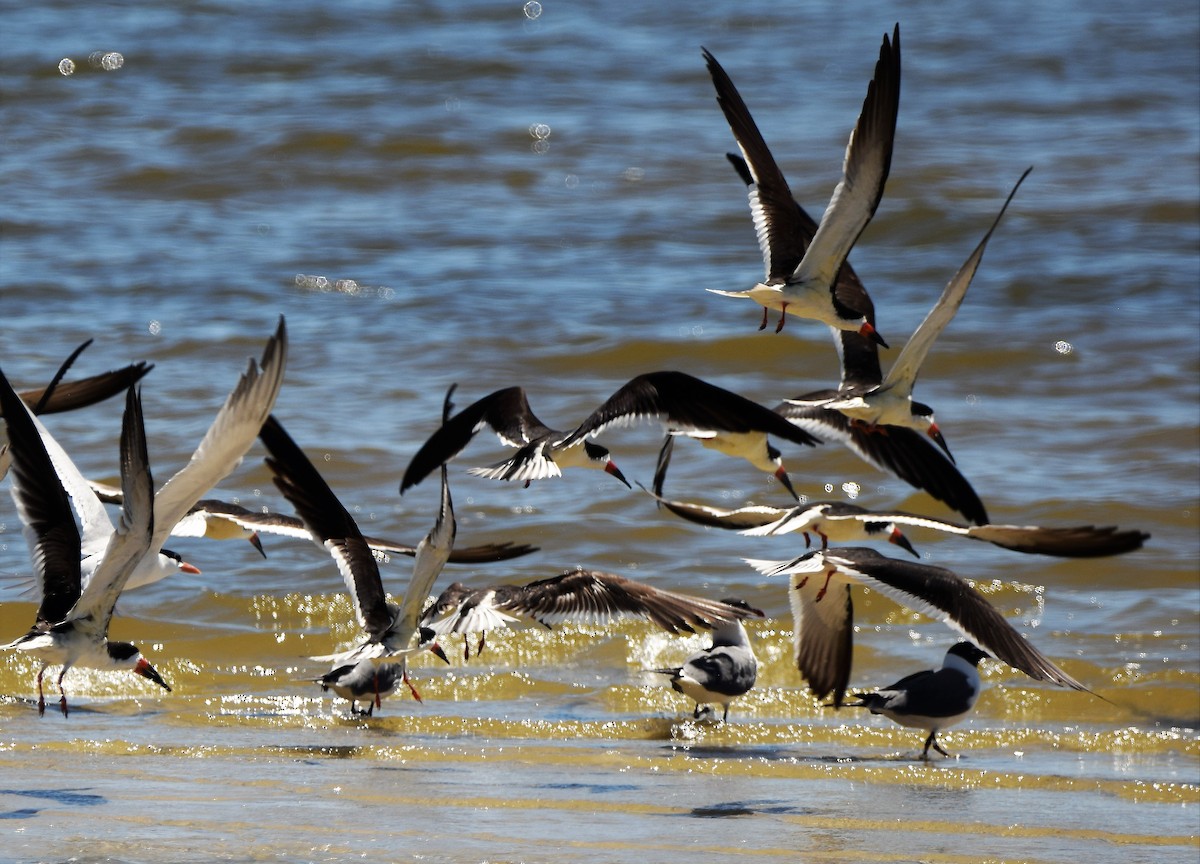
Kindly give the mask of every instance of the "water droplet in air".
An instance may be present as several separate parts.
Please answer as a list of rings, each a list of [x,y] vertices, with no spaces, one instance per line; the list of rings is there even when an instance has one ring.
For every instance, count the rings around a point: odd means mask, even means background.
[[[523,10],[526,17],[531,20],[537,19],[542,13],[542,4],[536,0],[529,0],[524,5]]]
[[[551,134],[551,127],[543,123],[530,124],[529,131],[530,135],[536,139],[541,140],[548,138]]]
[[[1054,347],[1056,352],[1062,355],[1067,355],[1073,352],[1073,346],[1068,341],[1060,340],[1056,342]]]
[[[76,66],[74,62],[71,58],[63,58],[58,65],[58,70],[62,75],[67,76],[71,75],[75,72]]]
[[[105,71],[113,71],[122,67],[124,63],[124,57],[118,52],[95,51],[90,54],[88,58],[88,63],[92,68]]]
[[[161,323],[157,320],[151,320],[148,325],[148,331],[151,335],[158,336],[161,332]]]

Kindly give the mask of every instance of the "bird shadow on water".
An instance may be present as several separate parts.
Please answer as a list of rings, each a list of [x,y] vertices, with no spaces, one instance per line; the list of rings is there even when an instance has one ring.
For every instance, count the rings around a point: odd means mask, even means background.
[[[107,797],[77,789],[54,789],[32,790],[0,789],[0,796],[14,796],[27,798],[42,799],[57,805],[76,806],[96,806],[107,802]],[[19,819],[34,818],[43,808],[29,807],[10,810],[0,810],[0,819]]]
[[[795,814],[805,812],[803,808],[798,808],[791,805],[775,801],[734,801],[720,803],[702,807],[696,807],[687,812],[680,815],[686,818],[722,818],[761,815],[778,815]]]

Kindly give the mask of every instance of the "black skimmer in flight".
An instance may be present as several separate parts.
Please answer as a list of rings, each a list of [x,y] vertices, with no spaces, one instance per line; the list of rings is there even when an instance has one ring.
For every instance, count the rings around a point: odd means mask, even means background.
[[[144,362],[129,365],[120,369],[62,384],[62,379],[78,357],[94,341],[89,339],[76,348],[61,365],[49,384],[43,388],[21,391],[17,394],[35,415],[40,415],[64,412],[90,406],[127,390],[141,379],[153,366]],[[9,469],[10,459],[4,440],[0,435],[0,479],[6,476]]]
[[[121,474],[126,503],[118,529],[111,532],[100,562],[85,576],[81,568],[81,540],[69,499],[32,414],[0,372],[0,410],[4,414],[12,455],[13,494],[30,548],[42,597],[32,629],[4,647],[36,656],[42,663],[37,676],[39,716],[45,713],[43,678],[46,667],[61,664],[58,684],[62,714],[68,715],[68,702],[61,682],[71,666],[132,671],[171,691],[160,675],[132,643],[112,641],[106,638],[115,605],[133,568],[152,547],[154,513],[153,483],[147,453],[140,398],[133,387],[128,389],[121,436]]]
[[[881,714],[906,727],[929,730],[920,758],[928,760],[930,746],[945,757],[950,755],[937,742],[937,733],[962,721],[972,710],[981,692],[981,682],[977,667],[980,661],[990,656],[968,640],[956,644],[947,651],[941,669],[926,670],[909,675],[887,687],[875,692],[854,694],[859,701],[845,703],[849,707],[865,707],[873,714]]]
[[[660,504],[685,520],[708,526],[738,531],[751,537],[802,532],[807,546],[811,543],[810,532],[820,537],[822,549],[831,541],[852,543],[866,540],[885,539],[915,554],[901,532],[900,526],[922,528],[981,541],[1018,552],[1070,558],[1092,558],[1122,554],[1140,549],[1150,535],[1139,530],[1121,530],[1113,526],[1097,527],[1093,526],[1051,527],[1007,525],[966,525],[902,511],[869,510],[846,502],[810,502],[786,509],[760,505],[752,505],[730,510],[689,502],[676,501],[653,495]]]
[[[714,627],[711,646],[690,655],[680,667],[658,669],[653,671],[670,676],[671,688],[697,701],[692,717],[699,719],[704,705],[719,704],[723,706],[722,722],[727,722],[729,707],[732,701],[750,691],[755,684],[758,665],[742,620],[733,620]],[[753,609],[742,600],[726,599],[724,603],[742,608],[761,617],[761,612]]]
[[[481,634],[477,653],[482,651],[487,631],[531,620],[549,629],[565,621],[603,625],[621,616],[637,616],[648,620],[672,634],[714,628],[724,623],[763,613],[749,607],[660,589],[607,572],[584,569],[577,569],[522,585],[496,585],[472,588],[459,582],[449,585],[425,612],[421,620],[423,644],[448,634]]]
[[[655,484],[660,487],[670,451],[671,436],[695,438],[705,446],[727,455],[744,458],[757,468],[776,477],[793,496],[798,498],[783,466],[780,452],[767,440],[768,434],[803,445],[815,446],[819,440],[774,412],[744,397],[679,371],[660,371],[637,376],[621,387],[564,440],[563,446],[570,446],[586,437],[598,435],[612,425],[626,425],[645,419],[658,419],[668,428],[668,440],[660,454]]]
[[[901,525],[927,529],[990,543],[999,547],[1019,552],[1069,558],[1092,558],[1123,554],[1141,548],[1149,534],[1138,530],[1120,530],[1114,526],[1097,527],[1093,526],[1051,527],[990,524],[974,526],[927,517],[903,511],[873,511],[843,502],[815,502],[783,512],[777,520],[760,526],[744,528],[741,533],[754,536],[802,532],[808,542],[808,532],[818,534],[824,549],[830,540],[837,542],[854,542],[866,539],[885,538],[917,555],[900,533]]]
[[[472,468],[468,473],[492,479],[523,481],[527,487],[532,480],[560,476],[563,469],[573,467],[598,468],[615,477],[628,487],[628,482],[612,460],[607,449],[597,443],[576,439],[566,442],[567,433],[547,427],[533,413],[522,387],[509,387],[494,392],[480,399],[449,419],[423,444],[406,469],[400,487],[401,494],[457,455],[484,426],[489,426],[504,445],[518,448],[518,453],[511,458],[485,468]]]
[[[161,487],[155,495],[155,523],[153,549],[160,549],[177,525],[198,502],[239,465],[271,411],[283,382],[288,347],[285,321],[281,315],[276,331],[269,339],[259,364],[252,358],[186,465]],[[132,588],[158,581],[171,572],[153,564],[153,555],[132,573],[126,588]]]
[[[776,332],[783,328],[787,314],[818,320],[839,329],[856,331],[885,345],[861,309],[852,307],[840,300],[835,290],[839,272],[857,239],[870,221],[882,197],[890,166],[899,103],[900,81],[900,46],[898,24],[890,41],[885,33],[873,77],[845,153],[842,175],[812,240],[791,272],[783,268],[796,258],[795,202],[731,80],[709,52],[704,53],[723,110],[755,182],[750,194],[751,211],[767,270],[765,280],[744,291],[709,290],[726,296],[747,297],[764,306],[763,330],[768,309],[781,312]]]
[[[1057,666],[1018,633],[996,609],[962,577],[944,568],[890,558],[866,547],[847,547],[811,552],[789,561],[746,560],[758,571],[766,575],[791,575],[789,597],[794,619],[794,644],[797,667],[819,699],[832,694],[834,707],[841,707],[850,672],[853,634],[852,584],[866,586],[917,612],[934,617],[971,639],[995,657],[1033,678],[1088,692],[1087,688]]]
[[[154,365],[143,362],[128,365],[119,369],[64,383],[62,379],[81,353],[92,344],[93,340],[88,339],[73,351],[63,363],[50,383],[46,387],[20,391],[18,395],[35,414],[42,415],[71,411],[92,405],[126,391],[152,369]]]
[[[273,416],[263,425],[260,436],[270,454],[266,462],[280,491],[296,509],[314,541],[332,555],[354,603],[358,622],[367,638],[348,650],[312,658],[341,666],[403,654],[403,678],[415,698],[421,698],[407,676],[407,654],[418,648],[412,644],[418,631],[418,618],[436,580],[452,549],[456,526],[445,469],[443,465],[441,505],[434,527],[417,548],[412,576],[401,606],[388,601],[375,556],[353,518],[305,454]]]
[[[43,446],[57,474],[59,482],[66,490],[82,529],[81,540],[81,565],[82,579],[87,582],[103,558],[108,542],[114,531],[114,524],[100,497],[96,495],[75,464],[38,419],[32,421],[42,440]],[[181,556],[167,549],[159,549],[158,555],[146,555],[136,566],[125,582],[124,589],[128,590],[158,581],[178,572],[194,575],[201,573],[198,568],[182,560]],[[118,489],[117,503],[123,503],[123,496]]]
[[[272,511],[254,511],[235,503],[212,499],[203,499],[172,529],[172,536],[197,537],[220,540],[247,539],[266,558],[259,533],[283,536],[312,541],[313,537],[299,517]],[[539,547],[510,541],[503,541],[453,549],[448,563],[483,563],[505,561],[538,551]],[[414,557],[418,547],[390,539],[364,536],[375,555],[385,559],[390,553]],[[87,481],[103,502],[120,504],[120,491],[105,484]]]
[[[934,342],[954,316],[961,305],[984,254],[987,244],[1020,185],[1030,172],[1030,167],[1019,178],[987,232],[947,285],[939,299],[908,341],[884,378],[875,386],[842,391],[825,406],[850,418],[852,424],[863,424],[870,431],[880,431],[883,435],[898,427],[905,427],[927,435],[954,461],[935,420],[933,410],[927,405],[913,400],[912,391],[923,363]]]
[[[351,713],[368,717],[372,716],[374,708],[382,706],[382,699],[391,695],[404,676],[404,666],[399,663],[375,663],[368,658],[357,662],[336,667],[321,677],[312,680],[320,685],[323,691],[331,690],[337,695],[349,701]],[[357,701],[367,701],[366,711],[357,708]]]
[[[773,408],[780,415],[824,441],[842,443],[863,460],[880,470],[892,474],[917,489],[924,491],[977,525],[987,524],[989,519],[985,506],[970,483],[954,464],[925,435],[905,427],[877,427],[874,431],[862,424],[855,424],[844,414],[828,406],[845,390],[824,389],[789,399]]]

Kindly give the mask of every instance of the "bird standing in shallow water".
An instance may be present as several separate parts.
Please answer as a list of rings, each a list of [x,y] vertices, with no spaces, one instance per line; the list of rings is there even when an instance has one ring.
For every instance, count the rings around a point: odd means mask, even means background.
[[[699,720],[703,706],[710,703],[721,704],[723,708],[722,722],[727,722],[729,706],[733,700],[744,695],[752,689],[756,680],[758,663],[741,620],[734,620],[714,628],[712,646],[689,656],[682,666],[652,670],[670,676],[671,688],[697,701],[692,717]],[[725,599],[723,603],[748,610],[761,617],[763,613],[739,599]]]
[[[320,685],[323,691],[333,690],[335,694],[350,701],[351,714],[371,717],[375,707],[381,707],[383,698],[391,695],[404,676],[404,666],[400,663],[376,663],[364,658],[356,663],[338,666],[322,676],[313,680]],[[365,699],[368,707],[364,710],[358,709],[356,703]]]
[[[904,726],[930,730],[920,758],[928,759],[930,746],[945,757],[950,755],[937,743],[937,733],[962,721],[973,708],[982,689],[977,664],[990,656],[969,641],[956,643],[947,651],[941,669],[925,670],[905,677],[888,687],[872,693],[857,693],[858,702],[845,703],[851,707],[866,707],[873,714],[881,714]]]

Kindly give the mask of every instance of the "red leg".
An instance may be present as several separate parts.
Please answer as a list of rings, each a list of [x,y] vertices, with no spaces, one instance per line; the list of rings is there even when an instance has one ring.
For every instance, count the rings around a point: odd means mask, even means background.
[[[816,529],[815,533],[820,537],[822,542],[821,547],[822,550],[826,550],[828,547],[828,538],[826,534]]]
[[[803,536],[805,541],[805,548],[807,549],[811,547],[811,540],[809,532],[803,532]]]
[[[823,599],[827,591],[831,577],[836,573],[836,569],[831,569],[826,573],[825,583],[816,595],[815,602],[818,602]]]
[[[67,699],[62,684],[63,679],[69,667],[64,665],[63,669],[58,677],[58,687],[60,691],[60,707],[64,717],[68,716],[68,708]]]
[[[786,312],[787,304],[784,302],[781,306],[781,315],[774,332],[779,333],[783,329],[786,319]]]
[[[43,677],[45,669],[44,666],[39,672],[37,676],[38,694],[39,694],[38,705],[39,716],[44,716],[45,708],[45,703],[43,687]]]
[[[407,685],[414,698],[419,702],[423,702],[422,698],[410,680],[406,668],[405,669],[402,676],[403,683]]]
[[[765,329],[767,324],[768,316],[768,309],[764,305],[762,319],[758,330],[761,331]]]

